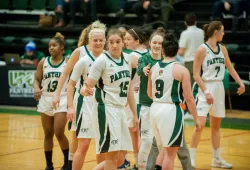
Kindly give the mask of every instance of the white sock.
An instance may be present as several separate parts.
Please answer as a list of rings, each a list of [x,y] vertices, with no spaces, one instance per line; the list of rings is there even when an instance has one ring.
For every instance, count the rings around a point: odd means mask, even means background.
[[[196,152],[197,148],[190,148],[190,155],[191,159],[194,159],[196,156]]]
[[[74,155],[74,153],[69,152],[69,155],[68,160],[71,160],[72,162]]]
[[[218,149],[213,149],[213,158],[220,158],[220,148],[216,148]]]
[[[128,162],[129,158],[128,160],[128,154],[126,154],[125,158]]]
[[[138,153],[134,153],[134,158],[136,166],[137,168],[138,164]]]

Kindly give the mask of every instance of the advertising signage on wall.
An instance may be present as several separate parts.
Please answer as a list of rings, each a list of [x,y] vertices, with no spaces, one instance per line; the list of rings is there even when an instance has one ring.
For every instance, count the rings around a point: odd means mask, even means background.
[[[8,73],[9,94],[9,97],[12,98],[33,98],[34,92],[33,88],[34,76],[35,70],[9,70]]]

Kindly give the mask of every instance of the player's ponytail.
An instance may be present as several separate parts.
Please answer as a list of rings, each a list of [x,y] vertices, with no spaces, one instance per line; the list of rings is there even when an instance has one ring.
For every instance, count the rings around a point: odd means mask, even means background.
[[[89,26],[85,28],[82,32],[79,38],[78,43],[78,47],[80,47],[84,45],[87,45],[88,43],[88,36],[91,29],[91,26],[93,25],[87,25]]]
[[[207,32],[209,25],[210,24],[205,24],[203,25],[204,37],[204,41],[206,42],[207,41],[209,37],[208,38]]]
[[[56,41],[56,42],[60,44],[60,46],[62,46],[64,50],[66,45],[65,43],[64,36],[59,32],[56,33],[56,34],[52,39]]]
[[[211,23],[203,25],[204,37],[205,42],[211,37],[215,34],[214,33],[216,30],[219,31],[223,25],[220,21],[212,21]]]

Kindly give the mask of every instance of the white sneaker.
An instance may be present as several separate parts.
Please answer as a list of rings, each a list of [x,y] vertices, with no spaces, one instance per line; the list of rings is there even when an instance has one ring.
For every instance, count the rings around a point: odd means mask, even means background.
[[[211,166],[216,168],[220,168],[231,169],[233,165],[228,163],[224,160],[220,158],[214,158],[213,157]]]
[[[195,163],[195,158],[191,158],[191,165],[194,170],[196,168]]]
[[[184,116],[184,120],[193,120],[193,116],[189,113],[186,113]]]

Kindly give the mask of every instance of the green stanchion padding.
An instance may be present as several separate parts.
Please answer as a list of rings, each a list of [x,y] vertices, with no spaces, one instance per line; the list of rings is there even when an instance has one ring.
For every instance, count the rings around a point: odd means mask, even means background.
[[[69,58],[70,58],[71,54],[72,54],[72,50],[69,48],[68,48],[64,50],[64,57]]]
[[[119,0],[106,0],[106,4],[105,7],[107,8],[107,12],[110,13],[115,13],[119,11]]]
[[[16,9],[26,9],[28,6],[27,2],[28,4],[28,0],[13,0],[13,8]]]
[[[0,9],[9,9],[10,7],[10,2],[9,1],[11,0],[2,0],[0,4]]]
[[[34,9],[45,9],[45,4],[46,0],[31,0],[31,8]]]
[[[12,43],[15,39],[17,37],[11,36],[5,36],[7,37],[3,37],[2,39],[4,43]]]
[[[227,50],[230,52],[234,52],[238,50],[239,49],[239,45],[237,44],[226,44]]]

